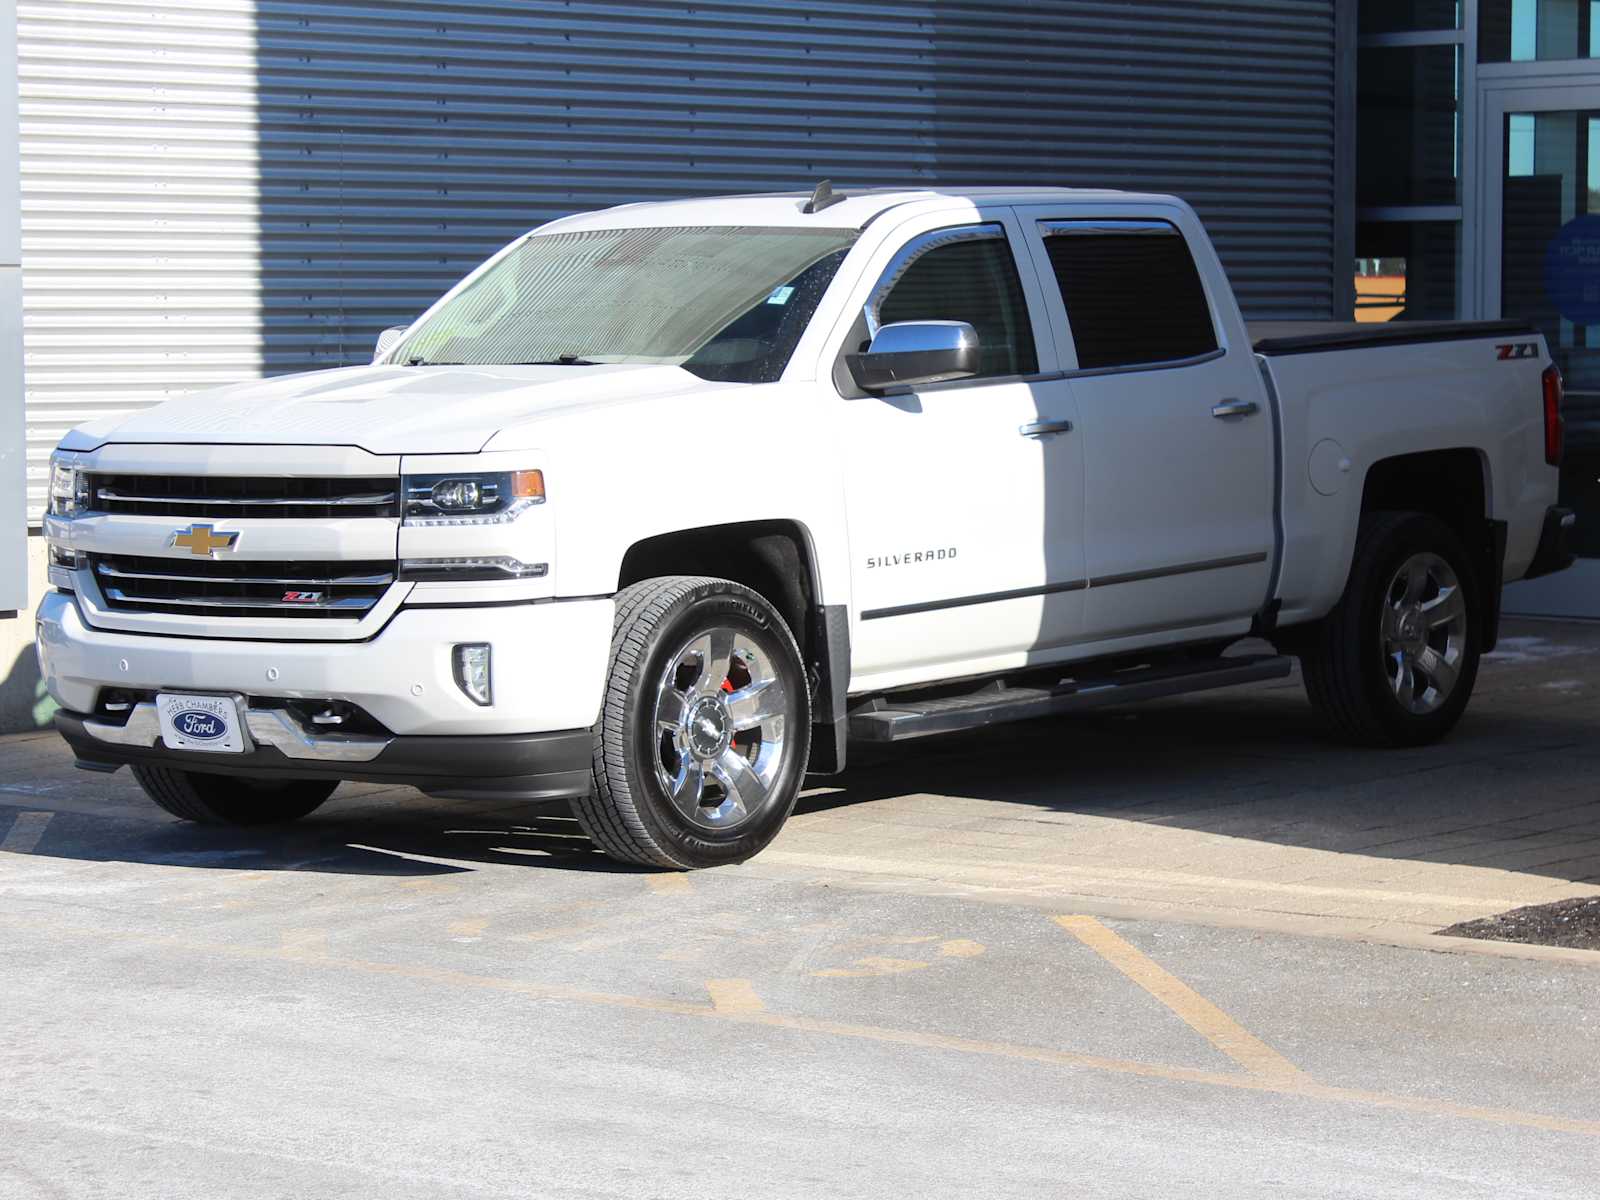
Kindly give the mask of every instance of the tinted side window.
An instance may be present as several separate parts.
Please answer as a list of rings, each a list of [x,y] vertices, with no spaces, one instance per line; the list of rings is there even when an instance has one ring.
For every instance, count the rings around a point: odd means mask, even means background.
[[[1175,227],[1163,225],[1148,231],[1108,232],[1089,222],[1076,232],[1070,223],[1042,227],[1046,250],[1063,297],[1081,369],[1089,369],[1159,363],[1190,358],[1217,350],[1218,344],[1203,285],[1188,246]]]
[[[948,320],[970,322],[979,336],[981,351],[980,376],[1002,376],[1035,373],[1039,367],[1023,288],[1008,241],[999,233],[993,236],[936,243],[906,266],[878,307],[879,325],[922,320]]]

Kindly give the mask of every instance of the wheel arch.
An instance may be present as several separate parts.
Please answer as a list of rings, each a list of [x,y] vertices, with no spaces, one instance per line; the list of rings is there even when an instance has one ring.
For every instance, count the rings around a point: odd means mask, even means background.
[[[1506,540],[1506,522],[1493,520],[1494,504],[1492,469],[1488,455],[1478,448],[1468,446],[1400,454],[1374,462],[1367,471],[1363,486],[1361,514],[1378,511],[1416,511],[1435,516],[1451,527],[1461,537],[1473,559],[1478,582],[1477,597],[1483,619],[1481,625],[1484,652],[1492,650],[1497,643]]]
[[[762,594],[779,610],[796,638],[811,682],[814,720],[818,725],[842,725],[849,674],[848,607],[823,603],[821,573],[814,538],[805,522],[791,519],[769,519],[697,527],[654,535],[632,543],[623,555],[616,584],[618,590],[650,577],[678,574],[700,574],[733,580]],[[818,744],[818,769],[831,769]],[[842,767],[842,741],[838,756]]]
[[[1476,447],[1456,447],[1395,455],[1375,461],[1368,467],[1363,484],[1361,513],[1384,510],[1427,512],[1450,524],[1470,545],[1476,545],[1481,524],[1493,512],[1492,473],[1487,455]]]

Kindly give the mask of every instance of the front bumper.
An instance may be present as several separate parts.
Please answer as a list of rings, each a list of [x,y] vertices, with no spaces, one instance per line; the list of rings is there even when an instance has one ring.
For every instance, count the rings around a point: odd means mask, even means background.
[[[141,764],[259,779],[336,779],[410,786],[435,795],[466,798],[568,799],[585,794],[590,787],[591,731],[587,729],[502,736],[319,737],[300,731],[282,710],[250,709],[247,714],[248,739],[245,754],[225,754],[169,750],[160,740],[152,704],[137,705],[124,726],[65,710],[56,715],[55,723],[83,768],[110,771],[127,764]]]
[[[395,737],[485,737],[588,728],[598,716],[605,683],[614,606],[610,599],[541,602],[501,606],[401,609],[375,637],[361,642],[297,642],[178,637],[110,631],[89,627],[70,593],[51,592],[41,602],[36,619],[41,672],[50,695],[69,713],[97,713],[101,691],[227,693],[250,699],[340,700],[360,708]],[[493,706],[479,707],[454,682],[451,647],[460,642],[485,642],[493,646]]]
[[[1570,508],[1552,507],[1547,511],[1539,542],[1533,559],[1522,577],[1525,581],[1564,570],[1572,565],[1576,556],[1569,548],[1571,532],[1576,523],[1576,515]]]

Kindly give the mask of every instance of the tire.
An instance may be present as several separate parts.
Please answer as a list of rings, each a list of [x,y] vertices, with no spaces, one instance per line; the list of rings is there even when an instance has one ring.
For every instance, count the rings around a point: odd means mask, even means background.
[[[133,774],[146,794],[165,811],[185,821],[217,826],[253,826],[291,822],[307,815],[324,803],[338,786],[338,780],[297,780],[271,782],[146,765],[133,765]]]
[[[749,588],[718,578],[672,576],[643,581],[617,594],[610,668],[601,718],[595,726],[592,792],[573,804],[574,815],[593,842],[608,856],[622,862],[677,869],[693,869],[743,862],[771,842],[791,812],[804,778],[811,730],[808,680],[792,633],[769,602]]]
[[[1352,743],[1378,746],[1416,746],[1439,740],[1455,726],[1471,697],[1483,642],[1476,564],[1457,533],[1434,516],[1404,512],[1374,512],[1363,516],[1349,579],[1339,604],[1309,635],[1300,653],[1307,692],[1314,706]]]

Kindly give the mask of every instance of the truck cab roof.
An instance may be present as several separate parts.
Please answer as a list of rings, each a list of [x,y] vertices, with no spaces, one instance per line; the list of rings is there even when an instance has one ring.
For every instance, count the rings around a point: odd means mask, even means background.
[[[1172,205],[1182,203],[1173,196],[1099,189],[1018,187],[840,190],[833,202],[819,212],[805,212],[812,192],[764,193],[642,202],[563,217],[542,227],[540,232],[692,225],[839,228],[861,229],[892,209],[1063,203],[1078,205]]]

